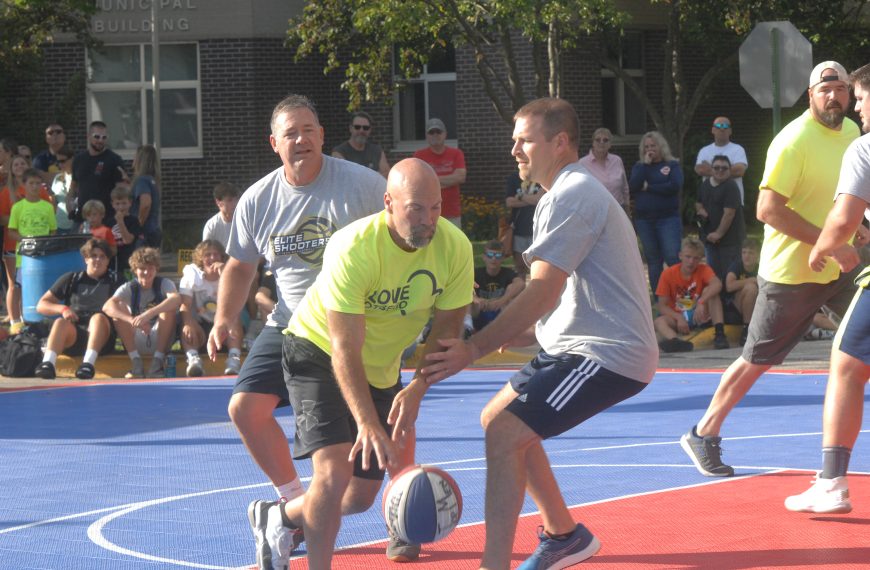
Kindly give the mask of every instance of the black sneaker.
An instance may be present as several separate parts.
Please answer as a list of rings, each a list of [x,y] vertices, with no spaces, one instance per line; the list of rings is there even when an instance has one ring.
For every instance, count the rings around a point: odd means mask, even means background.
[[[55,366],[50,362],[46,361],[39,364],[36,368],[34,373],[36,377],[44,379],[56,379],[56,373]]]
[[[95,374],[95,368],[93,364],[84,362],[77,368],[76,375],[77,379],[90,379],[94,378]]]
[[[685,352],[692,352],[695,346],[690,342],[676,337],[660,342],[659,346],[662,352],[670,353]]]
[[[717,332],[714,337],[713,343],[715,349],[719,350],[720,349],[726,349],[730,348],[728,340],[724,333]]]
[[[721,437],[713,436],[697,436],[696,426],[680,438],[680,445],[690,458],[700,473],[709,477],[727,477],[735,475],[732,467],[723,463],[721,459]]]

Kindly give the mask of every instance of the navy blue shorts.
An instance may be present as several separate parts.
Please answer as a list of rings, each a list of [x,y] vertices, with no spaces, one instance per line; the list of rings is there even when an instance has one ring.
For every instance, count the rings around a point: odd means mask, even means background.
[[[648,384],[633,380],[608,370],[588,358],[578,355],[550,355],[542,351],[510,379],[511,386],[519,395],[506,408],[544,439],[564,433],[604,410],[639,393]]]
[[[834,343],[834,348],[839,350],[861,361],[866,365],[870,365],[870,291],[863,287],[859,287],[847,312],[839,327]]]
[[[275,326],[265,326],[257,337],[247,356],[244,361],[234,387],[233,393],[253,393],[272,394],[278,396],[280,401],[277,407],[289,406],[289,400],[286,385],[284,381],[281,359],[283,339],[282,329]]]

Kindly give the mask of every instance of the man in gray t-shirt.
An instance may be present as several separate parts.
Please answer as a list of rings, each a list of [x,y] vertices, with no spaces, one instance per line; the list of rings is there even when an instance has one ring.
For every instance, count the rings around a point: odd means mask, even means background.
[[[376,172],[355,164],[322,155],[323,130],[313,105],[303,96],[291,95],[277,105],[272,113],[270,143],[283,165],[251,186],[242,196],[235,211],[227,252],[229,257],[221,276],[214,325],[208,339],[208,351],[213,360],[229,334],[230,327],[241,312],[262,255],[275,276],[279,295],[278,303],[243,363],[229,406],[229,413],[251,455],[275,486],[278,496],[290,500],[304,492],[292,462],[286,436],[273,415],[274,408],[289,404],[281,363],[282,332],[297,304],[320,271],[323,252],[332,234],[349,223],[383,209],[386,180]],[[298,533],[294,545],[302,539]]]
[[[526,287],[491,324],[467,340],[446,341],[447,351],[426,355],[432,363],[420,371],[430,384],[457,372],[481,356],[504,346],[524,346],[537,339],[543,349],[489,402],[482,413],[487,449],[486,543],[481,568],[509,568],[516,524],[527,486],[547,524],[540,545],[527,561],[530,567],[561,567],[581,561],[597,553],[600,543],[582,524],[575,524],[561,496],[542,446],[542,440],[561,434],[611,406],[640,392],[651,381],[659,358],[644,273],[633,229],[619,204],[605,188],[578,164],[579,121],[573,107],[564,100],[548,98],[531,101],[515,114],[513,157],[517,160],[521,177],[540,184],[547,192],[537,205],[531,246],[524,252],[531,278]],[[518,468],[525,473],[515,478]]]
[[[332,157],[341,158],[359,164],[376,171],[386,178],[389,173],[389,166],[384,152],[380,146],[368,139],[372,133],[373,123],[370,115],[362,111],[358,111],[353,114],[350,127],[350,138],[333,149]]]

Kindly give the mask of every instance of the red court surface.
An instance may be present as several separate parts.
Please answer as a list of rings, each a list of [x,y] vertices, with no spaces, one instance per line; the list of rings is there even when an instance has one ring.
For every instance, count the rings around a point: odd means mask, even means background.
[[[850,490],[855,510],[847,515],[820,515],[787,512],[783,506],[784,497],[804,491],[812,480],[812,472],[785,471],[769,474],[708,482],[688,487],[614,499],[573,508],[576,519],[585,523],[602,543],[601,552],[577,567],[587,569],[683,569],[716,570],[771,569],[868,569],[870,563],[870,476],[849,474]],[[426,547],[418,563],[400,566],[386,561],[382,542],[337,552],[333,560],[334,569],[470,569],[477,568],[484,541],[484,526],[475,524],[459,528],[442,542]],[[516,568],[537,544],[536,529],[541,520],[536,514],[520,519],[515,545],[512,568]],[[291,562],[292,568],[308,568],[305,559]]]

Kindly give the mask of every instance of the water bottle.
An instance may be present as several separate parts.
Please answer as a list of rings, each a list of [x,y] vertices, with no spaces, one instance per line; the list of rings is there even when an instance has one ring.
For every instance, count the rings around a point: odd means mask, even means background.
[[[166,378],[173,378],[177,376],[176,365],[176,358],[174,354],[167,354],[164,367],[164,374]]]

